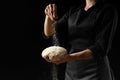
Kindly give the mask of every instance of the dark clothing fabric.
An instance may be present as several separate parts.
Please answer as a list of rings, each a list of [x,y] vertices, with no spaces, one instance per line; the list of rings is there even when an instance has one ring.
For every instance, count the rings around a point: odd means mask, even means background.
[[[90,8],[86,11],[81,7],[74,7],[69,10],[62,18],[56,21],[53,25],[55,28],[56,33],[55,33],[59,43],[59,45],[64,47],[68,49],[69,53],[69,54],[77,52],[79,52],[86,49],[90,49],[93,53],[94,58],[93,59],[85,60],[79,60],[68,62],[66,67],[65,76],[65,80],[112,80],[111,75],[109,64],[108,60],[107,55],[109,52],[111,44],[115,31],[117,24],[117,14],[116,10],[113,6],[104,4],[104,5],[101,6],[95,5]]]

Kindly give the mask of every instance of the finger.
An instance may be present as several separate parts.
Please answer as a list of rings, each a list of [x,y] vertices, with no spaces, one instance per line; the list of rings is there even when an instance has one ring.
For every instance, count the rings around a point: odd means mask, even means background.
[[[47,16],[49,15],[49,5],[47,6],[46,7],[44,11]]]
[[[48,15],[48,10],[46,6],[44,13],[45,11],[45,15]]]
[[[59,61],[55,61],[51,63],[57,64],[61,64],[60,63]]]
[[[52,4],[49,4],[48,8],[49,7],[48,11],[49,9],[49,17],[53,20],[52,8]]]
[[[48,62],[52,62],[50,61],[48,56],[45,56],[44,59]]]
[[[59,64],[64,63],[64,61],[55,61],[54,63],[58,65]]]
[[[54,61],[50,61],[53,63],[58,64],[62,63],[62,60],[60,59],[58,59]]]
[[[53,18],[56,18],[57,14],[57,6],[54,4],[52,4],[53,9],[52,7],[53,11],[52,9],[53,13]]]

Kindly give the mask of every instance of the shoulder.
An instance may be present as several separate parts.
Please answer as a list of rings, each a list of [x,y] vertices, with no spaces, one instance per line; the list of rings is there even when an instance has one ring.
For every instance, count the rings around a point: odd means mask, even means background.
[[[107,4],[100,5],[98,9],[98,16],[111,16],[111,17],[115,15],[118,15],[118,11],[116,7],[114,5],[110,4],[107,3]]]
[[[100,8],[101,13],[107,13],[108,14],[113,13],[117,11],[116,7],[112,4],[108,3],[110,4],[106,4],[102,5],[101,10]]]
[[[96,16],[97,21],[101,23],[101,22],[106,21],[104,22],[109,22],[110,20],[110,22],[114,20],[115,21],[119,20],[118,19],[118,12],[115,6],[111,4],[105,4],[101,6],[98,8],[98,14]]]

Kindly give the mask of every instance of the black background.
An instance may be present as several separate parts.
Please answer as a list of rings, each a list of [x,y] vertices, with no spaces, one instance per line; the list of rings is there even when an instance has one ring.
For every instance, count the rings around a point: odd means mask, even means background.
[[[27,0],[25,1],[6,1],[4,2],[4,6],[2,6],[3,11],[2,9],[1,13],[4,13],[0,16],[2,16],[1,27],[2,25],[3,31],[1,28],[1,57],[0,55],[1,62],[0,67],[1,65],[0,72],[1,72],[0,76],[0,80],[45,80],[51,80],[51,75],[50,77],[51,71],[50,73],[51,68],[51,64],[46,62],[41,56],[41,51],[46,47],[51,45],[51,39],[44,39],[42,35],[43,29],[44,20],[45,16],[44,11],[45,7],[52,1],[50,0]],[[120,36],[119,38],[120,31],[119,24],[120,20],[119,19],[118,26],[115,37],[114,38],[111,52],[108,55],[110,62],[111,67],[116,78],[116,80],[120,80],[119,76],[120,68],[119,69],[120,61],[119,63],[120,59],[119,57],[120,51],[119,53],[120,47],[119,48],[120,42]],[[60,16],[62,16],[67,10],[71,5],[75,5],[77,3],[79,6],[80,0],[56,0],[56,2],[54,2],[58,5],[59,15]],[[114,4],[118,10],[119,14],[120,14],[119,2],[116,0],[107,0],[110,2]]]

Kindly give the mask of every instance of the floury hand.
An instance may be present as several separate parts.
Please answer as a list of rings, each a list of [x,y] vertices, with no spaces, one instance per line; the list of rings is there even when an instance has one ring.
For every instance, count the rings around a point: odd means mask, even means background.
[[[50,5],[46,6],[45,11],[46,16],[47,16],[53,21],[54,21],[58,18],[57,13],[57,8],[56,4],[48,4]]]

